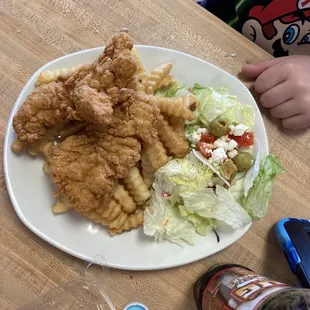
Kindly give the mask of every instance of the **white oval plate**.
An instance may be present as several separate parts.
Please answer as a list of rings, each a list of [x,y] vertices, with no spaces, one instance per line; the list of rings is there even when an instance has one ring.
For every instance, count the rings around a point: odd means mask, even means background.
[[[219,228],[220,241],[218,244],[213,231],[206,237],[197,236],[196,246],[187,245],[183,247],[166,241],[157,243],[151,238],[144,235],[142,228],[111,238],[104,228],[72,212],[54,216],[51,207],[54,202],[52,196],[56,190],[42,170],[43,158],[34,158],[25,153],[18,155],[11,151],[10,144],[15,140],[15,135],[12,125],[12,119],[28,95],[33,91],[37,77],[41,71],[52,70],[92,62],[103,49],[100,47],[79,52],[59,58],[41,67],[30,79],[21,92],[13,108],[11,113],[5,138],[4,153],[4,167],[8,191],[15,210],[19,217],[28,228],[43,239],[58,248],[74,256],[87,261],[93,261],[93,257],[100,255],[104,257],[109,267],[131,270],[151,270],[168,268],[182,265],[196,261],[216,253],[234,243],[249,229],[250,225],[237,230],[233,230],[225,226]],[[163,63],[170,62],[174,65],[172,73],[179,82],[190,86],[197,82],[206,85],[216,87],[222,86],[227,87],[232,95],[236,95],[242,102],[254,106],[257,112],[257,116],[255,132],[262,148],[262,153],[268,155],[268,145],[266,133],[262,118],[254,99],[246,87],[234,77],[215,66],[198,58],[176,51],[157,47],[145,46],[137,46],[137,50],[146,69],[149,70],[158,66]]]

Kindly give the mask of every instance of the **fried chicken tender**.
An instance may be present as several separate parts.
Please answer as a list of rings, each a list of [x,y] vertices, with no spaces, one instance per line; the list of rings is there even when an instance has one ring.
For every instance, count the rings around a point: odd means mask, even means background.
[[[160,112],[152,96],[149,96],[142,92],[134,92],[132,96],[125,102],[120,107],[116,107],[110,126],[109,133],[117,136],[124,137],[136,136],[140,139],[146,144],[150,144],[157,139],[157,129],[158,121],[160,117]]]
[[[53,82],[36,88],[32,94],[28,96],[23,105],[22,105],[13,119],[13,127],[17,135],[17,140],[24,145],[34,142],[45,136],[47,132],[47,128],[57,123],[62,123],[68,120],[76,118],[74,106],[69,97],[69,94],[66,88],[62,82]]]
[[[111,135],[104,135],[98,142],[96,148],[96,152],[107,162],[109,166],[113,171],[114,178],[118,179],[127,176],[128,172],[140,159],[141,145],[137,139],[128,137],[126,138],[119,137],[115,137]]]
[[[96,137],[89,137],[82,134],[69,137],[59,144],[52,147],[47,157],[47,163],[49,167],[50,175],[57,187],[58,193],[69,199],[74,209],[81,211],[86,211],[97,208],[105,201],[110,201],[114,187],[114,178],[121,178],[127,175],[129,170],[140,160],[140,155],[141,145],[136,139],[115,137],[108,135],[102,135],[100,138]]]
[[[97,60],[93,63],[91,71],[82,79],[76,84],[74,89],[71,94],[71,98],[74,102],[78,113],[82,119],[87,120],[97,125],[108,124],[111,122],[111,117],[113,113],[113,106],[118,103],[119,90],[125,87],[136,71],[136,63],[134,59],[131,55],[131,51],[133,44],[126,33],[122,32],[113,37],[111,41]]]
[[[117,104],[119,96],[119,89],[125,87],[136,71],[136,62],[131,55],[131,51],[133,44],[129,37],[126,33],[122,32],[114,36],[103,52],[93,64],[80,66],[74,70],[70,70],[58,76],[57,80],[39,87],[28,97],[15,116],[13,122],[13,126],[17,136],[17,141],[13,143],[12,148],[14,151],[19,152],[23,150],[25,146],[38,140],[44,136],[48,128],[56,124],[62,123],[69,120],[87,121],[98,126],[108,124],[112,121],[113,106]]]
[[[113,111],[112,105],[109,96],[102,92],[98,93],[96,90],[85,85],[79,87],[74,91],[78,99],[75,102],[76,109],[78,113],[84,119],[82,120],[88,121],[96,125],[100,126],[111,122]]]

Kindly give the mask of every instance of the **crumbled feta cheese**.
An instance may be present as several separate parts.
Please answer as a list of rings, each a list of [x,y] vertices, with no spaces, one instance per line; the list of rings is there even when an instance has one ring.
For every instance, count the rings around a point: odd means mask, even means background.
[[[234,140],[230,140],[228,143],[227,151],[228,149],[228,151],[232,151],[234,149],[238,146],[238,143]]]
[[[229,158],[233,159],[238,153],[238,151],[236,150],[232,150],[227,153],[229,157]]]
[[[208,129],[206,128],[198,128],[197,131],[197,133],[201,135],[202,134],[207,134],[208,133]]]
[[[188,140],[189,139],[191,143],[196,144],[200,141],[201,137],[200,133],[199,135],[196,131],[192,133],[188,136]]]
[[[225,153],[227,151],[228,147],[228,143],[220,138],[221,139],[217,139],[214,143],[215,148],[220,148],[224,149]]]
[[[231,141],[229,140],[231,139],[227,136],[229,135],[224,135],[226,136],[222,136],[221,139],[227,142]]]
[[[223,140],[221,141],[229,142],[230,141],[230,137],[229,139],[228,135],[224,135],[226,136],[222,136],[217,139],[219,140]]]
[[[225,150],[222,148],[219,148],[215,149],[212,153],[212,157],[211,157],[213,162],[221,163],[222,162],[226,159],[227,159],[227,156]]]
[[[188,138],[189,139],[191,143],[196,144],[201,140],[201,136],[202,134],[206,134],[208,133],[208,129],[206,128],[198,128],[198,129],[189,135]]]
[[[231,125],[229,126],[230,130],[230,134],[234,135],[235,136],[242,136],[248,128],[246,125],[242,124],[238,124],[237,126]]]
[[[254,153],[254,148],[253,146],[250,146],[246,147],[242,147],[238,150],[241,152],[247,152],[251,154],[252,156]]]

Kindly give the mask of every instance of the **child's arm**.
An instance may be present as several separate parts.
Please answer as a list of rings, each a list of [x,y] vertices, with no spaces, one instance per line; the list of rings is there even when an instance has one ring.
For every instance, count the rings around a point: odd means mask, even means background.
[[[260,99],[262,106],[269,108],[273,117],[281,119],[284,127],[290,129],[298,129],[310,127],[310,56],[290,56],[270,60],[244,66],[242,71],[245,76],[251,78],[256,78],[254,85],[256,92],[261,94]]]

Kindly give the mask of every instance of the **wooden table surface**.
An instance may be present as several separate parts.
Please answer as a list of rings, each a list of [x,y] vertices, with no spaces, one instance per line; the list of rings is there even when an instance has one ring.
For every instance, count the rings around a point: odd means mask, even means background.
[[[235,75],[246,62],[268,59],[269,55],[234,31],[190,0],[122,0],[0,0],[0,137],[2,146],[9,115],[17,96],[28,79],[39,67],[57,57],[80,50],[104,45],[108,37],[123,27],[127,27],[136,43],[160,46],[182,51],[206,60]],[[271,152],[281,157],[288,173],[277,180],[267,216],[253,225],[247,234],[236,243],[217,255],[186,266],[163,271],[141,272],[111,270],[109,278],[109,295],[117,309],[121,309],[128,301],[139,300],[146,303],[151,310],[182,309],[191,310],[195,308],[192,290],[194,282],[214,263],[227,262],[242,264],[258,272],[284,282],[295,283],[285,260],[277,245],[274,234],[274,224],[285,216],[310,218],[310,189],[310,136],[308,132],[285,132],[263,111],[265,124],[267,129]],[[8,197],[3,170],[1,165],[0,181],[0,309],[16,309],[24,303],[64,283],[78,278],[85,270],[85,263],[60,251],[42,240],[25,227],[16,215]]]

